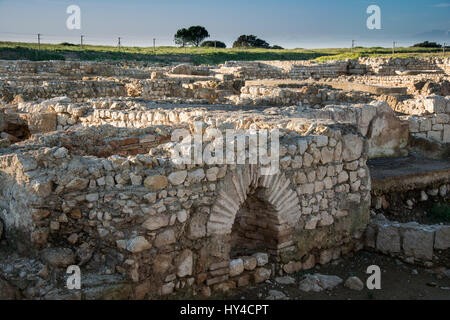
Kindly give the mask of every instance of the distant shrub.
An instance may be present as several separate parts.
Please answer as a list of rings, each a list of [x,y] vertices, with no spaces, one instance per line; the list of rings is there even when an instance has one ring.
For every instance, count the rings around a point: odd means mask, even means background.
[[[66,42],[62,42],[61,44],[60,42],[60,45],[65,46],[76,46],[76,44],[74,44]]]
[[[224,42],[212,40],[210,41],[204,41],[201,45],[201,47],[211,47],[222,48],[226,48],[226,44]]]
[[[270,48],[273,49],[281,50],[284,49],[284,48],[278,45],[274,45]]]
[[[419,43],[412,46],[414,47],[431,48],[439,48],[443,47],[439,44],[435,42],[434,42],[424,41],[426,42]]]
[[[264,40],[260,39],[253,35],[241,35],[233,44],[233,48],[245,47],[254,48],[262,48],[269,49],[270,47],[269,43],[268,43]]]

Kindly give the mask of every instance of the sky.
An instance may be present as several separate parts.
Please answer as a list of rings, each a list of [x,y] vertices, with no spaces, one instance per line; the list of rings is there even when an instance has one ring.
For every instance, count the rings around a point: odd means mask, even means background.
[[[123,46],[152,46],[154,37],[157,46],[174,45],[173,36],[178,29],[195,25],[203,25],[212,36],[208,39],[224,41],[230,47],[240,34],[253,34],[273,45],[279,45],[288,48],[316,48],[349,47],[354,39],[356,46],[378,46],[391,47],[394,40],[397,46],[408,46],[421,41],[428,40],[450,44],[450,0],[312,0],[224,0],[220,1],[212,0],[69,0],[0,0],[0,40],[29,42],[37,40],[37,33],[41,34],[41,41],[45,43],[80,42],[80,35],[84,35],[84,42],[88,44],[116,45],[119,37]],[[81,12],[81,30],[70,30],[65,26],[69,15],[66,10],[69,5],[79,5]],[[368,30],[366,22],[370,15],[365,12],[370,5],[378,5],[381,10],[381,30]]]

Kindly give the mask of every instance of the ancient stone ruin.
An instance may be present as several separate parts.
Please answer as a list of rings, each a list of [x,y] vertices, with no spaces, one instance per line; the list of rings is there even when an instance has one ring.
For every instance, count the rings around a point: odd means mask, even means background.
[[[362,249],[379,251],[413,263],[426,264],[439,259],[439,252],[450,248],[450,225],[423,225],[415,222],[421,215],[413,209],[421,204],[450,199],[450,58],[406,59],[365,58],[323,63],[296,61],[228,62],[220,66],[158,65],[136,62],[0,61],[0,239],[4,252],[0,260],[0,285],[19,297],[30,299],[136,299],[180,296],[201,297],[265,281],[270,278],[309,269]],[[212,129],[224,136],[232,128],[239,139],[253,130],[279,131],[278,171],[266,175],[267,165],[252,162],[251,144],[248,140],[235,151],[241,162],[233,164],[217,161],[188,164],[174,162],[173,153],[182,143],[174,138],[179,130],[204,137],[201,154],[218,140],[205,134]],[[66,289],[66,267],[78,265],[82,273],[82,289]]]

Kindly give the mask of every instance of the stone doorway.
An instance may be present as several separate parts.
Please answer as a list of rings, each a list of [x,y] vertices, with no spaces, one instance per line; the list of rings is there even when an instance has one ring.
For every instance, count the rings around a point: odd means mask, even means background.
[[[278,241],[278,231],[272,227],[277,226],[277,211],[275,207],[267,201],[267,190],[260,187],[250,191],[245,202],[241,206],[236,214],[231,233],[231,250],[230,255],[231,259],[240,256],[252,255],[257,252],[272,252],[277,249]]]

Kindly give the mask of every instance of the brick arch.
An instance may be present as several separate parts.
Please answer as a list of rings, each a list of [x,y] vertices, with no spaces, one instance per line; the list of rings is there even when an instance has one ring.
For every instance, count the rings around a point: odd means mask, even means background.
[[[246,200],[251,189],[263,188],[265,193],[265,200],[274,209],[275,218],[281,230],[282,228],[294,228],[301,214],[298,197],[296,191],[291,188],[291,182],[280,169],[276,175],[261,175],[259,167],[252,165],[239,166],[234,170],[227,173],[223,180],[218,184],[218,195],[212,207],[210,216],[207,225],[207,232],[209,236],[220,235],[227,235],[231,234],[236,215]]]

